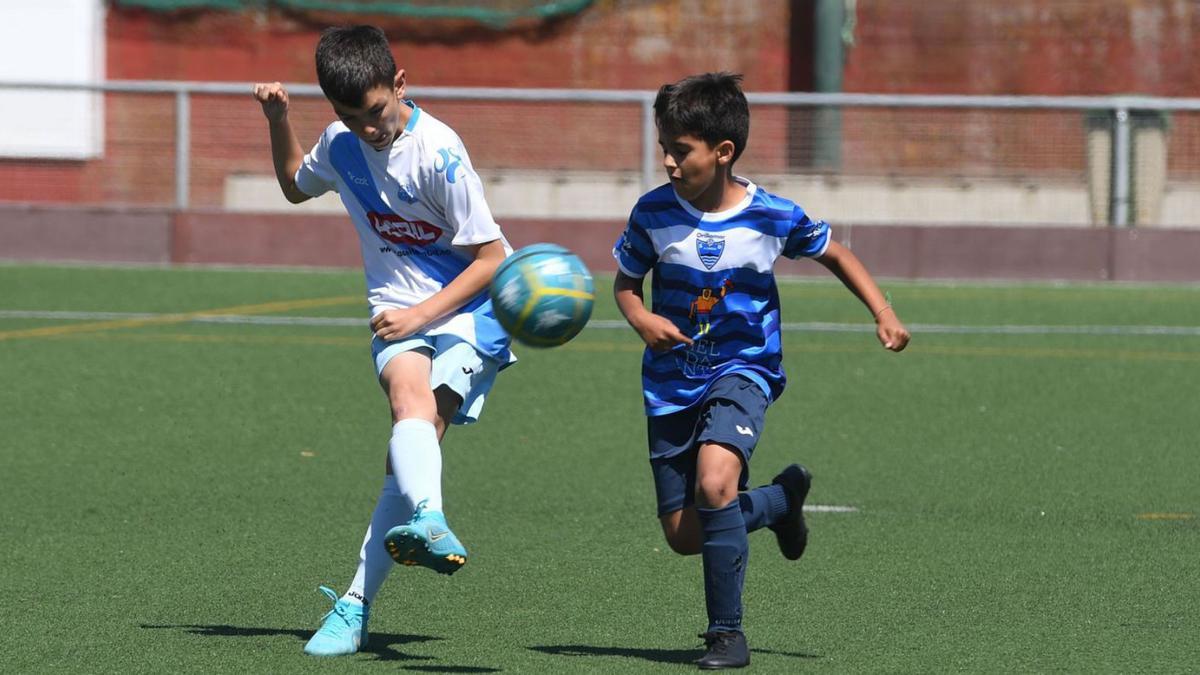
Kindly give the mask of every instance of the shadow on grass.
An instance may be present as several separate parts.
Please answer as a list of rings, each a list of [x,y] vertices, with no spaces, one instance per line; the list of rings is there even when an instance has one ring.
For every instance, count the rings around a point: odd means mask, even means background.
[[[313,629],[290,629],[234,626],[228,625],[196,625],[192,624],[164,625],[140,624],[142,629],[171,629],[208,637],[233,637],[292,636],[302,643],[307,641],[313,633]],[[371,632],[367,644],[360,652],[374,655],[378,660],[399,661],[430,660],[434,657],[407,654],[396,648],[409,644],[416,644],[443,639],[430,636]],[[500,672],[495,668],[426,664],[403,665],[403,669],[424,672],[465,673],[477,673]]]
[[[703,649],[699,647],[691,649],[664,649],[603,647],[583,645],[556,645],[554,646],[535,646],[528,649],[551,655],[581,657],[612,656],[637,659],[658,663],[687,664],[694,663],[703,653]],[[809,659],[818,659],[820,655],[751,648],[752,654],[764,654]]]

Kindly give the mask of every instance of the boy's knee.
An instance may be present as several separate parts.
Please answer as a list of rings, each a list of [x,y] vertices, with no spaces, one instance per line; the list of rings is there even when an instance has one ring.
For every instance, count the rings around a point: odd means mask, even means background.
[[[709,478],[702,477],[697,481],[696,492],[696,503],[704,508],[722,508],[734,500],[737,495],[736,487],[731,485],[723,477],[716,476]]]
[[[409,383],[399,382],[392,382],[387,389],[388,398],[394,421],[413,418],[418,418],[432,420],[437,412],[437,404],[431,391],[413,386]]]

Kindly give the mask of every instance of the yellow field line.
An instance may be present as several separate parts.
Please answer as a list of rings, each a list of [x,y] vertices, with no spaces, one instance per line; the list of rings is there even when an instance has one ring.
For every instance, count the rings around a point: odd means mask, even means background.
[[[370,344],[371,333],[365,332],[359,337],[278,336],[268,335],[224,335],[218,334],[206,335],[182,333],[153,333],[110,335],[89,335],[88,339],[98,339],[114,342],[160,342],[254,344],[275,345],[285,344],[348,347],[365,347]]]
[[[1196,518],[1195,514],[1183,512],[1168,512],[1166,513],[1143,513],[1136,515],[1139,520],[1192,520]]]
[[[332,297],[262,303],[163,315],[152,317],[129,319],[120,319],[87,323],[51,326],[24,330],[0,331],[0,341],[13,339],[64,336],[152,325],[167,325],[184,323],[200,317],[229,314],[263,314],[310,308],[341,305],[362,302],[361,296],[337,296]]]

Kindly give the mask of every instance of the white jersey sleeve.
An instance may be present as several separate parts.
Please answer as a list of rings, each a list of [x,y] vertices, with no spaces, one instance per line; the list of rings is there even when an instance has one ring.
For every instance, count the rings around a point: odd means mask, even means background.
[[[341,124],[336,122],[328,127],[314,146],[304,158],[294,177],[295,184],[300,190],[312,197],[317,197],[329,191],[337,191],[336,172],[330,160],[330,141],[341,129],[336,128]]]
[[[468,153],[459,137],[447,128],[443,127],[444,133],[432,135],[428,140],[431,144],[426,149],[429,162],[423,165],[422,178],[426,192],[434,197],[432,205],[452,228],[454,235],[451,243],[456,246],[466,246],[485,243],[502,239],[501,229],[495,220],[485,199],[481,180],[473,168]]]

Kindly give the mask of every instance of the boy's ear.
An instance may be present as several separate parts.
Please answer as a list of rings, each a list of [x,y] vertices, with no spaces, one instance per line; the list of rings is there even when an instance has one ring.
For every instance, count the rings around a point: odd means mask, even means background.
[[[393,82],[394,89],[399,99],[403,99],[404,97],[406,85],[406,72],[402,69],[398,69]]]
[[[715,150],[718,164],[725,165],[732,163],[735,150],[735,144],[730,140],[723,140],[716,145]]]

